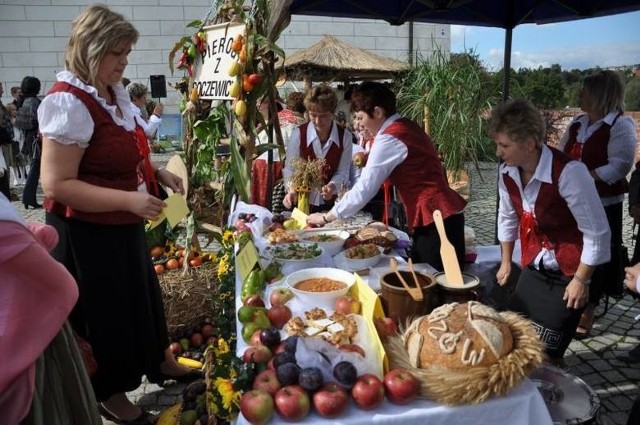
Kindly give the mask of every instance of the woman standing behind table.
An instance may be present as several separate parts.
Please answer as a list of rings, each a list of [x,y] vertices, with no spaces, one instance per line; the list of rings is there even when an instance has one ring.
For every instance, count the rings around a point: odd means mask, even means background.
[[[326,162],[323,172],[323,185],[320,192],[316,191],[310,194],[310,203],[312,212],[329,209],[333,204],[338,191],[342,184],[349,183],[349,178],[352,154],[352,135],[350,131],[338,126],[334,119],[338,101],[336,93],[329,85],[321,84],[308,91],[304,103],[310,122],[301,125],[292,132],[290,141],[286,148],[286,159],[283,176],[288,191],[284,198],[283,203],[286,208],[291,208],[297,204],[297,195],[296,188],[292,186],[290,180],[293,174],[292,161],[298,158],[309,160],[324,158]]]
[[[522,313],[532,319],[543,343],[550,362],[561,366],[564,353],[573,336],[582,311],[588,301],[591,276],[596,265],[608,262],[610,236],[605,213],[587,169],[582,163],[572,160],[560,151],[544,146],[545,124],[540,114],[527,100],[518,99],[507,102],[493,110],[488,131],[497,144],[496,153],[503,162],[499,171],[499,188],[498,237],[501,246],[502,260],[496,276],[498,284],[505,285],[511,272],[514,241],[520,237],[522,249],[521,264],[523,268],[507,308]]]
[[[308,224],[322,225],[337,219],[347,218],[362,209],[378,192],[387,177],[400,193],[405,207],[408,223],[412,230],[413,245],[411,257],[415,262],[428,263],[439,271],[443,269],[439,251],[440,241],[432,216],[434,210],[439,209],[442,213],[447,236],[455,247],[459,264],[464,265],[464,216],[462,212],[467,202],[448,186],[437,152],[428,135],[414,122],[400,117],[396,112],[396,98],[391,89],[380,83],[366,82],[355,88],[351,96],[351,108],[360,124],[369,130],[375,137],[366,164],[356,184],[328,214],[313,214],[308,217]]]
[[[46,222],[55,227],[60,236],[60,243],[52,253],[76,278],[79,289],[79,299],[70,317],[71,324],[77,333],[91,344],[98,368],[91,381],[102,415],[118,423],[149,424],[151,420],[146,412],[130,402],[125,393],[138,388],[144,374],[152,382],[161,383],[166,377],[186,381],[201,376],[178,364],[168,349],[169,343],[161,293],[156,275],[147,252],[143,220],[157,217],[165,203],[146,192],[138,191],[137,168],[143,158],[135,139],[136,123],[129,96],[120,81],[127,65],[127,57],[138,38],[138,32],[124,17],[102,5],[91,5],[73,21],[66,56],[66,70],[59,73],[58,79],[39,108],[40,129],[43,136],[42,177],[45,194]],[[178,193],[183,191],[181,179],[171,173],[153,165],[157,180]],[[109,253],[111,265],[105,266],[103,253]]]
[[[623,78],[614,71],[604,70],[586,77],[583,84],[580,101],[580,106],[584,113],[575,117],[560,141],[558,148],[566,153],[574,159],[582,162],[586,165],[595,184],[601,201],[604,207],[611,232],[610,261],[599,266],[594,273],[589,302],[582,316],[576,335],[577,340],[588,337],[594,320],[594,311],[606,287],[607,294],[622,295],[621,282],[614,278],[620,274],[620,248],[622,244],[622,219],[624,194],[629,191],[626,178],[633,165],[637,138],[635,121],[629,116],[624,115],[624,104],[625,90]]]

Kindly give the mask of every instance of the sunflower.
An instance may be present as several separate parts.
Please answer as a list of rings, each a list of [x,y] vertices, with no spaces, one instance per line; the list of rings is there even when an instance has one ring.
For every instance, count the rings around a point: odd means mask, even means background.
[[[218,264],[218,273],[217,271],[218,279],[221,280],[229,271],[230,266],[229,262],[229,258],[228,254],[224,254],[220,259],[220,260]]]
[[[231,379],[220,378],[216,378],[215,382],[215,386],[217,390],[222,397],[223,407],[230,413],[235,412],[239,404],[239,401],[241,397],[241,392],[235,391],[234,392],[233,383]]]
[[[223,234],[222,239],[223,243],[228,246],[234,244],[235,239],[234,232],[231,230],[225,230]]]

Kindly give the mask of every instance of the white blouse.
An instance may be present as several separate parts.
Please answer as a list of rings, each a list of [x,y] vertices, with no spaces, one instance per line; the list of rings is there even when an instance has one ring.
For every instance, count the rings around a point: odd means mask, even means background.
[[[42,136],[63,144],[77,144],[82,148],[87,148],[94,131],[94,122],[89,111],[83,102],[71,93],[65,92],[58,92],[46,95],[38,109],[38,120]],[[66,82],[90,94],[110,115],[116,124],[124,128],[128,131],[133,131],[135,127],[134,107],[127,92],[121,82],[111,85],[115,95],[115,100],[123,115],[122,119],[116,115],[117,105],[109,105],[104,98],[100,97],[95,87],[85,84],[72,73],[66,70],[57,74],[58,81]]]
[[[558,180],[558,190],[571,212],[583,237],[583,246],[580,261],[588,265],[600,265],[610,260],[610,233],[607,219],[591,177],[585,165],[578,161],[571,161],[566,164]],[[508,174],[517,185],[521,195],[524,211],[534,212],[537,198],[542,183],[552,183],[552,152],[547,146],[543,146],[540,159],[533,176],[527,185],[523,187],[518,167],[501,164],[499,171],[499,197],[500,201],[497,221],[498,233],[498,239],[502,242],[510,242],[518,239],[519,220],[504,182],[504,175]],[[559,268],[554,252],[543,248],[535,260],[536,265],[541,258],[546,269],[555,270]]]

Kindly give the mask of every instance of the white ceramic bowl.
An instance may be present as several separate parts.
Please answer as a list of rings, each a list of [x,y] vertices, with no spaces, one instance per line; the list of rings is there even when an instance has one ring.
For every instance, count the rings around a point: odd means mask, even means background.
[[[288,275],[285,281],[285,285],[290,288],[295,295],[298,302],[306,308],[319,307],[325,309],[333,310],[335,305],[335,300],[340,296],[347,294],[350,288],[355,282],[355,277],[352,273],[336,268],[326,268],[320,267],[318,268],[310,268],[296,271]],[[327,278],[345,283],[345,287],[341,289],[329,292],[315,292],[299,290],[294,286],[299,282],[305,280],[315,278]]]
[[[333,256],[342,250],[345,241],[349,238],[350,234],[346,231],[342,230],[315,230],[313,231],[302,231],[298,236],[300,240],[304,242],[317,243],[327,255]],[[328,236],[335,240],[319,241],[314,238]]]
[[[348,250],[343,251],[339,253],[334,257],[334,261],[337,266],[348,270],[353,271],[365,270],[376,265],[382,257],[382,248],[378,247],[378,253],[374,256],[362,259],[347,258],[345,254]]]

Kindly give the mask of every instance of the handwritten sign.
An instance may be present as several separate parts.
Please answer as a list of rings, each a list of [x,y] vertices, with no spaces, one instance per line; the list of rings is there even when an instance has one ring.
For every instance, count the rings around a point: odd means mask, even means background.
[[[235,38],[239,35],[244,35],[245,31],[245,25],[225,23],[216,25],[208,26],[203,29],[207,35],[207,49],[203,54],[197,56],[194,65],[194,84],[198,89],[200,98],[209,100],[220,99],[233,99],[229,93],[229,88],[236,78],[229,75],[228,71],[233,62],[237,61],[237,54],[231,50],[231,46]]]
[[[236,262],[242,283],[244,281],[259,260],[259,256],[255,246],[252,241],[248,241],[243,248],[236,257]]]

